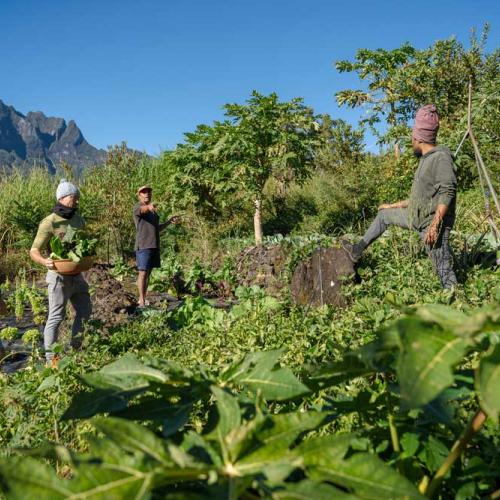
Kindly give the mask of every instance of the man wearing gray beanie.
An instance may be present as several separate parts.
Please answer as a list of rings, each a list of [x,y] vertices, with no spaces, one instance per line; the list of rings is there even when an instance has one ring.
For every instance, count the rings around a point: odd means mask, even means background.
[[[32,260],[48,269],[46,280],[48,287],[49,310],[44,332],[44,344],[46,356],[46,360],[54,366],[57,362],[52,349],[52,345],[57,342],[59,326],[65,317],[67,304],[69,300],[75,310],[75,317],[72,329],[72,345],[75,346],[75,338],[82,328],[82,322],[90,317],[92,309],[88,285],[81,273],[74,275],[62,275],[55,271],[52,259],[44,257],[42,252],[50,252],[49,243],[53,236],[63,237],[68,227],[78,230],[83,229],[85,222],[83,218],[77,211],[80,193],[77,187],[65,179],[61,179],[56,191],[57,202],[53,209],[53,213],[43,219],[40,224],[30,252],[30,256]]]
[[[435,106],[430,104],[420,108],[416,113],[414,126],[412,130],[412,146],[414,154],[420,161],[415,173],[409,199],[390,204],[381,205],[377,216],[360,241],[353,245],[342,240],[342,244],[353,262],[357,263],[360,259],[363,251],[392,225],[414,230],[418,232],[444,289],[453,289],[458,282],[453,269],[453,261],[449,243],[449,236],[455,220],[455,214],[457,181],[453,158],[448,148],[437,145],[436,141],[439,128],[439,117]]]

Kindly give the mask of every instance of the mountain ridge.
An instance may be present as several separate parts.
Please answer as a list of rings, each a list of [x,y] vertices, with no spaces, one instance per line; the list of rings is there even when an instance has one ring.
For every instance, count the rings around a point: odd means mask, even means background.
[[[65,161],[78,172],[89,166],[103,163],[106,157],[106,151],[96,148],[88,143],[74,120],[67,122],[63,118],[49,117],[40,111],[31,111],[24,115],[11,106],[7,105],[0,98],[0,169],[10,170],[14,167],[25,169],[31,168],[35,165],[45,165],[50,172],[54,173],[58,165]]]

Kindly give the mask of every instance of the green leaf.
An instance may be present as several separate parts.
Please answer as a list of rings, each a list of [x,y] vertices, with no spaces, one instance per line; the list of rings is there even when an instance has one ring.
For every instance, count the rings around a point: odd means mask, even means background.
[[[121,379],[125,380],[129,377],[142,380],[152,381],[160,383],[164,383],[168,381],[168,376],[160,370],[150,367],[140,362],[138,358],[133,354],[126,354],[114,362],[105,366],[98,372],[103,376],[104,381],[106,377],[111,377],[113,386],[116,379]]]
[[[36,390],[36,392],[42,392],[55,386],[57,382],[57,376],[55,375],[51,375],[43,380],[39,387]]]
[[[309,369],[307,374],[305,374],[306,384],[313,390],[318,391],[340,383],[350,379],[371,373],[375,370],[369,367],[361,360],[354,356],[348,355],[341,361],[328,363]]]
[[[349,441],[342,443],[337,447],[335,440],[326,441],[324,446],[319,445],[323,439],[319,438],[312,449],[306,450],[303,456],[303,461],[308,477],[314,480],[327,481],[344,488],[364,499],[396,498],[419,499],[423,498],[413,484],[375,456],[368,453],[357,453],[346,459],[344,458]]]
[[[283,461],[290,465],[288,449],[303,432],[318,428],[327,418],[328,414],[316,412],[307,412],[305,413],[293,413],[270,416],[267,416],[265,420],[256,433],[257,444],[257,448],[238,460],[235,467],[238,472],[243,475],[259,473],[269,475],[269,467]],[[285,477],[293,468],[287,467]]]
[[[67,255],[69,259],[76,263],[80,262],[81,258],[78,254],[73,251],[69,250],[71,251],[68,251]]]
[[[123,391],[112,389],[102,389],[91,392],[82,392],[74,396],[69,407],[62,416],[62,420],[78,419],[89,418],[99,413],[123,411],[127,406],[129,399],[137,395],[141,391]]]
[[[430,436],[428,440],[423,443],[423,449],[419,452],[418,456],[420,460],[424,463],[431,472],[435,472],[441,465],[448,455],[449,451],[447,447],[440,441],[436,437]]]
[[[439,304],[429,304],[416,310],[415,315],[425,321],[435,323],[441,326],[443,330],[448,330],[456,335],[465,337],[498,329],[500,325],[500,310],[497,305],[488,305],[476,311],[472,314],[466,314],[452,307]]]
[[[118,412],[113,412],[113,416],[133,420],[141,420],[166,421],[173,424],[177,423],[174,432],[187,423],[192,407],[192,403],[180,404],[175,404],[165,399],[151,398],[146,399],[142,399],[136,404]]]
[[[480,362],[479,366],[476,371],[476,388],[478,392],[482,409],[490,417],[497,423],[500,413],[500,344],[496,344],[490,351],[487,356],[483,357]]]
[[[241,413],[237,399],[227,392],[216,386],[211,386],[211,391],[216,398],[216,402],[219,418],[216,428],[214,432],[220,440],[224,439],[230,431],[239,426],[241,422]]]
[[[67,498],[71,496],[72,492],[57,476],[54,470],[46,465],[41,463],[30,457],[16,457],[0,458],[0,479],[8,486],[7,497],[14,500],[24,500],[28,498],[35,498],[41,500],[54,500]]]
[[[417,451],[420,445],[419,435],[415,433],[407,432],[401,436],[400,443],[403,450],[402,455],[401,453],[401,458],[412,457]]]
[[[238,378],[237,382],[249,388],[255,392],[260,391],[263,397],[268,400],[283,401],[301,396],[309,392],[309,388],[299,381],[290,369],[286,368],[279,368],[269,371],[265,371],[254,369]]]
[[[64,259],[65,257],[65,253],[64,246],[60,238],[56,236],[53,236],[50,241],[50,247],[52,252],[55,256],[56,258],[60,259]]]
[[[261,351],[247,353],[244,358],[228,367],[222,374],[222,379],[227,381],[232,380],[236,380],[240,377],[247,371],[253,367],[263,370],[271,370],[277,363],[284,351],[283,349],[279,349],[275,350]]]
[[[125,450],[134,452],[138,451],[164,465],[172,465],[173,463],[166,450],[164,441],[144,427],[132,421],[111,417],[93,419],[92,423],[96,429],[102,433],[120,447]]]
[[[297,483],[289,483],[285,485],[284,489],[280,488],[272,492],[271,498],[278,500],[330,500],[337,499],[354,500],[358,498],[354,495],[345,492],[331,485],[306,479],[305,479]]]
[[[322,425],[328,416],[327,412],[298,412],[274,415],[270,416],[258,435],[260,442],[267,447],[271,447],[275,450],[289,448],[303,432],[316,429]]]
[[[147,471],[145,472],[135,467],[119,464],[103,462],[99,464],[79,465],[75,478],[70,481],[65,481],[71,488],[73,492],[69,498],[100,500],[131,498],[139,500],[145,500],[150,498],[150,494],[153,484],[154,473]]]
[[[284,400],[291,399],[309,392],[309,389],[297,379],[290,369],[276,367],[279,358],[283,352],[283,349],[249,353],[240,361],[232,365],[221,374],[221,378],[226,381],[232,381],[245,386],[255,392],[260,391],[264,398],[271,400]]]
[[[453,383],[452,367],[463,358],[468,346],[467,340],[412,317],[400,320],[398,324],[401,340],[401,351],[399,355],[397,369],[399,378],[403,409],[416,408],[428,403],[438,396],[441,392]]]

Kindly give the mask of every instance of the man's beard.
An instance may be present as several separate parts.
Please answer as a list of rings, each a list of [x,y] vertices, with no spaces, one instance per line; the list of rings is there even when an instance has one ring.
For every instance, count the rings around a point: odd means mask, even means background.
[[[413,153],[415,157],[420,158],[422,155],[422,151],[421,149],[413,148]]]

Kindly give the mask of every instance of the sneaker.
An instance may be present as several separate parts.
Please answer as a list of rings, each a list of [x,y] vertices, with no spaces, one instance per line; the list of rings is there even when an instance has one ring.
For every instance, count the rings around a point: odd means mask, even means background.
[[[343,237],[340,241],[340,242],[342,249],[346,252],[353,264],[357,264],[360,260],[361,258],[361,254],[359,254],[356,250],[354,245],[350,243],[344,238]]]

